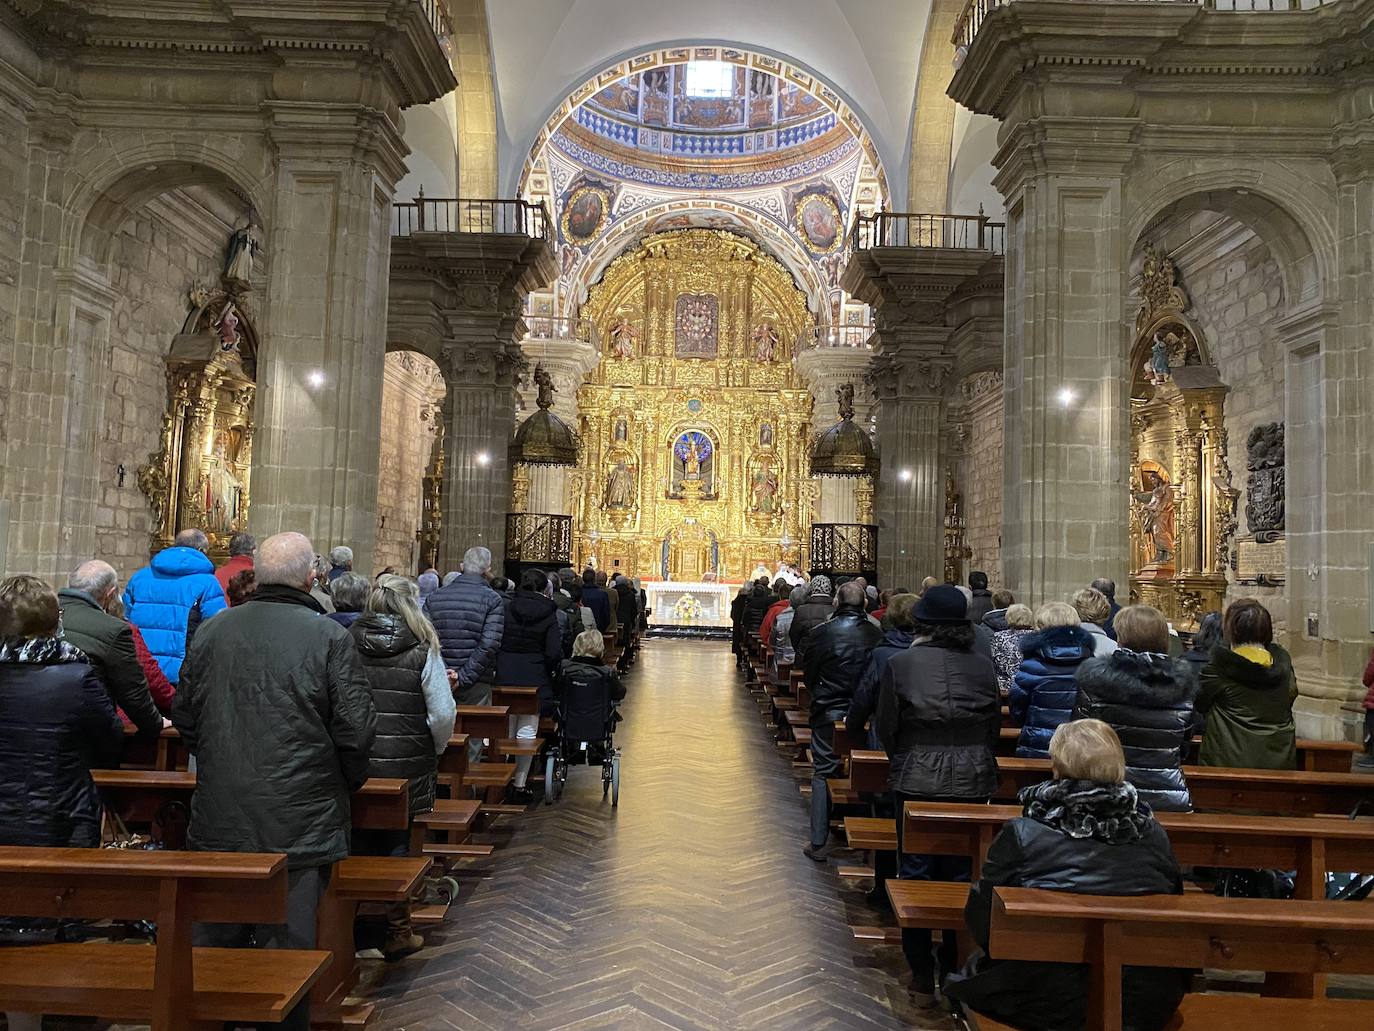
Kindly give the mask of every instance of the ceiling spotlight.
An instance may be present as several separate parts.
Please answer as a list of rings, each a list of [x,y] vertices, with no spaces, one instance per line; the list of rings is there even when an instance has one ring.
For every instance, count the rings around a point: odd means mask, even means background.
[[[307,377],[307,381],[311,387],[317,389],[323,386],[325,382],[325,375],[322,371],[317,369],[310,372]]]
[[[1058,399],[1060,406],[1066,408],[1073,404],[1076,398],[1076,394],[1071,388],[1066,386],[1060,389],[1058,393]]]
[[[477,463],[482,466],[488,466],[491,461],[491,457],[489,453],[485,451],[477,453],[475,457]]]
[[[908,468],[902,468],[899,473],[899,479],[903,482],[910,482],[913,478],[913,471]]]

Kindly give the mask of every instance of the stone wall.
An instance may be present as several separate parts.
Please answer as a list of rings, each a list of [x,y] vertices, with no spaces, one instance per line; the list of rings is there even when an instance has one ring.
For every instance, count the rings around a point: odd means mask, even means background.
[[[110,285],[117,297],[112,314],[106,395],[100,443],[95,554],[113,564],[123,579],[147,562],[152,518],[150,506],[136,484],[136,471],[158,447],[161,419],[167,403],[164,357],[190,310],[188,295],[193,286],[217,284],[222,267],[223,246],[230,233],[228,205],[200,192],[178,191],[152,201],[118,231],[113,242]],[[125,468],[124,485],[119,485],[118,466]]]
[[[1265,240],[1228,215],[1205,211],[1167,220],[1145,235],[1147,240],[1175,259],[1179,281],[1192,301],[1188,313],[1202,330],[1206,348],[1229,390],[1224,405],[1224,422],[1228,435],[1228,458],[1235,487],[1242,492],[1238,505],[1239,536],[1250,532],[1245,520],[1246,440],[1253,426],[1285,420],[1285,362],[1275,323],[1284,311],[1282,273]],[[1270,607],[1278,628],[1301,630],[1301,616],[1289,615],[1285,589],[1231,584],[1227,597],[1257,597]]]
[[[422,503],[422,479],[429,465],[434,441],[434,405],[443,398],[443,383],[438,369],[432,361],[414,352],[398,351],[386,355],[382,397],[377,534],[374,563],[377,570],[359,570],[367,575],[393,565],[399,573],[414,575],[419,552],[416,531],[420,528]]]
[[[964,454],[957,480],[958,488],[962,494],[966,519],[965,544],[973,553],[965,562],[965,571],[980,570],[986,572],[994,589],[1004,583],[1001,566],[1003,447],[1003,409],[1002,376],[1000,372],[983,372],[967,378],[961,385],[964,401]]]

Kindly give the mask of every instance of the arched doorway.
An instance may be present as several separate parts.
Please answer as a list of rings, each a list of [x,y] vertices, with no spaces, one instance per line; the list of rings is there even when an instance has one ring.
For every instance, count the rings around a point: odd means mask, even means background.
[[[442,489],[445,423],[442,410],[445,393],[443,377],[437,364],[425,355],[413,350],[391,350],[386,354],[382,395],[382,413],[379,437],[378,516],[374,562],[378,570],[390,567],[404,574],[414,574],[432,566],[440,567],[439,543],[442,524]],[[454,561],[444,556],[450,566]]]

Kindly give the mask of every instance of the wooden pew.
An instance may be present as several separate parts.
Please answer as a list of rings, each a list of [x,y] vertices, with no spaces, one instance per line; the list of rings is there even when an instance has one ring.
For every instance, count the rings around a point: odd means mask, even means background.
[[[469,736],[464,733],[454,733],[450,738],[445,750],[439,758],[437,778],[437,787],[447,789],[448,797],[456,799],[461,795],[468,766],[468,750]]]
[[[336,864],[317,919],[317,941],[334,959],[312,988],[312,1020],[353,1025],[370,1013],[371,1005],[345,1007],[343,1000],[357,980],[353,927],[358,905],[365,902],[385,903],[408,900],[420,885],[430,861],[418,852],[411,857],[380,857],[350,856]],[[148,821],[162,804],[173,799],[188,805],[195,788],[196,773],[180,771],[96,770],[92,775],[103,797],[129,813],[131,821]],[[410,826],[408,784],[404,779],[369,779],[351,798],[352,827],[367,830],[405,830]],[[166,855],[194,855],[199,854],[175,852]]]
[[[155,947],[104,943],[38,945],[5,949],[0,967],[0,1009],[150,1023],[154,1031],[185,1031],[210,1023],[280,1022],[300,1001],[332,960],[326,951],[192,948],[191,937],[194,922],[283,923],[287,915],[287,859],[279,855],[80,849],[0,848],[0,913],[13,916],[86,919],[157,920],[158,933]]]
[[[122,765],[126,767],[168,771],[187,768],[188,753],[181,745],[179,732],[173,727],[164,728],[155,738],[138,735],[136,728],[125,725],[125,747]]]
[[[1124,965],[1258,971],[1308,978],[1330,974],[1374,973],[1374,908],[1344,903],[1238,899],[1190,896],[1100,897],[1024,888],[997,888],[989,936],[990,955],[999,959],[1089,964],[1088,1027],[1105,1031],[1120,1031],[1122,1024],[1121,976]],[[1272,1026],[1329,1031],[1374,1027],[1374,1001],[1267,999],[1229,995],[1187,995],[1169,1028],[1175,1031],[1225,1031]],[[1006,1028],[995,1021],[977,1017],[974,1026],[983,1031]]]
[[[1309,772],[1329,772],[1350,773],[1355,753],[1360,750],[1360,746],[1350,742],[1340,741],[1336,742],[1311,739],[1297,739],[1297,770]],[[997,756],[1014,757],[1021,728],[1014,726],[1003,726],[1000,732]],[[1201,741],[1200,737],[1192,739],[1195,745],[1200,745]]]
[[[1250,811],[1289,816],[1348,815],[1361,802],[1374,803],[1374,777],[1351,773],[1291,772],[1187,766],[1183,768],[1195,809],[1215,811]],[[997,798],[1012,800],[1023,787],[1048,779],[1051,773],[1049,760],[1000,758]],[[849,786],[856,791],[879,793],[887,790],[889,762],[884,752],[866,750],[851,751]]]

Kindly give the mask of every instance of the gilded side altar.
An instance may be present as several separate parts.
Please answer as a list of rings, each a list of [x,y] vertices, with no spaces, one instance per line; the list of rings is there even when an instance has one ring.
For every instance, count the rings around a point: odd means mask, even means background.
[[[813,486],[804,466],[810,441],[812,401],[792,362],[796,339],[811,320],[804,297],[781,264],[748,239],[721,230],[691,229],[655,235],[614,261],[591,292],[582,314],[596,326],[604,357],[578,394],[582,448],[573,483],[576,560],[650,579],[736,581],[748,577],[761,562],[771,569],[782,558],[802,562],[801,545],[811,521]]]

